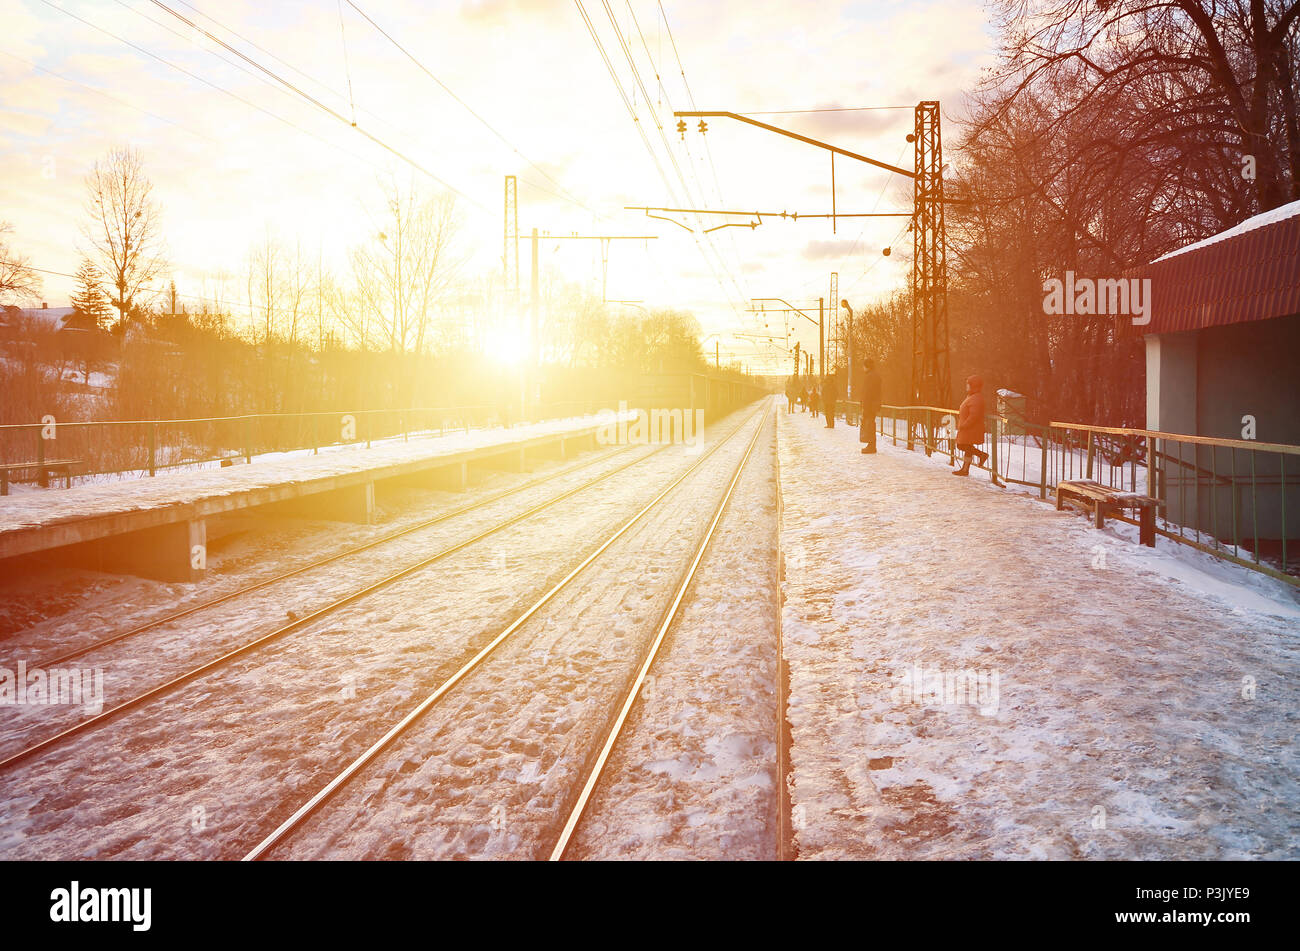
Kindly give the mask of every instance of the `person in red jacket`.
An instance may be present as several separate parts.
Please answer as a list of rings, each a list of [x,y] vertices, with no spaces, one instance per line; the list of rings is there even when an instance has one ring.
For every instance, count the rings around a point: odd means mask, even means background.
[[[957,450],[965,454],[964,465],[951,473],[956,476],[968,476],[972,455],[978,455],[980,459],[979,465],[984,466],[989,457],[987,453],[977,448],[978,444],[984,441],[985,403],[982,391],[983,383],[982,378],[977,375],[972,375],[966,379],[967,396],[960,405],[957,426]]]

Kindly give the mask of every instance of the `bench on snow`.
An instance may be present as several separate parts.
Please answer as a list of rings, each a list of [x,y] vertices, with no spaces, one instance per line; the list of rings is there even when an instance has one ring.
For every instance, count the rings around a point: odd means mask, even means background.
[[[80,460],[66,459],[56,459],[37,462],[9,463],[0,464],[0,496],[7,496],[12,473],[36,470],[38,474],[38,484],[43,488],[49,487],[49,473],[59,473],[65,478],[65,487],[70,488],[72,475],[71,470],[73,466],[80,464]]]
[[[1076,504],[1093,517],[1095,527],[1102,528],[1107,514],[1115,514],[1127,509],[1136,509],[1139,514],[1140,542],[1149,547],[1155,547],[1155,509],[1160,504],[1157,499],[1139,493],[1118,491],[1091,480],[1059,481],[1056,490],[1056,509],[1061,511],[1066,503]]]

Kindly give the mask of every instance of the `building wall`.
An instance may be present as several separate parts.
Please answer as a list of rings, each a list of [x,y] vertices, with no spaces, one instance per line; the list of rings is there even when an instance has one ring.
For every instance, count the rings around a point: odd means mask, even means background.
[[[1147,337],[1147,427],[1153,430],[1242,440],[1244,415],[1255,417],[1257,441],[1300,446],[1300,314],[1286,317]],[[1169,442],[1158,449],[1170,456],[1159,491],[1168,519],[1230,541],[1256,538],[1276,541],[1282,537],[1284,503],[1286,535],[1300,539],[1300,457],[1271,453],[1197,447]]]
[[[1276,319],[1208,328],[1196,332],[1198,389],[1196,431],[1202,435],[1242,439],[1242,416],[1253,415],[1257,423],[1256,440],[1300,446],[1300,314]]]

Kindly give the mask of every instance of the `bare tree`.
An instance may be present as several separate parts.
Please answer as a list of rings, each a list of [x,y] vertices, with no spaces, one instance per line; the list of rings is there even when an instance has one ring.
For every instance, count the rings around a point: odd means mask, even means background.
[[[309,261],[304,257],[300,238],[295,245],[293,256],[287,263],[288,272],[284,282],[285,305],[286,309],[284,335],[291,348],[297,347],[300,330],[305,326],[308,315],[306,309],[313,294],[312,268]]]
[[[1300,52],[1300,0],[999,0],[1003,41],[1002,61],[983,86],[998,90],[1000,106],[985,113],[984,123],[1003,119],[1007,108],[1028,95],[1052,99],[1054,123],[1064,124],[1096,104],[1122,109],[1126,121],[1110,128],[1120,136],[1106,144],[1117,155],[1134,150],[1168,176],[1172,192],[1188,182],[1178,167],[1190,165],[1197,169],[1191,184],[1205,192],[1211,181],[1248,192],[1248,208],[1225,208],[1232,220],[1213,223],[1225,227],[1250,213],[1300,198],[1300,116],[1296,113],[1297,57]],[[1084,134],[1077,142],[1084,148],[1096,148],[1097,137]],[[1223,178],[1224,164],[1234,175]],[[1208,173],[1200,166],[1221,167]]]
[[[265,232],[262,241],[251,249],[247,263],[246,284],[249,310],[255,322],[255,339],[264,346],[270,344],[281,331],[282,318],[281,306],[285,280],[282,247],[268,227]]]
[[[422,353],[430,339],[430,330],[435,312],[465,262],[456,243],[462,221],[453,196],[444,193],[428,198],[411,185],[404,189],[390,181],[384,189],[385,213],[373,223],[374,239],[352,251],[352,269],[360,304],[375,318],[362,335],[367,342],[395,352]],[[365,318],[354,317],[350,322],[355,325]]]
[[[111,303],[118,313],[118,326],[124,333],[138,294],[148,293],[147,285],[165,269],[166,263],[161,234],[161,207],[152,196],[152,185],[144,173],[142,158],[137,150],[128,147],[113,150],[103,159],[96,162],[86,180],[88,198],[85,210],[88,218],[83,234],[96,253],[109,285]]]
[[[0,301],[30,302],[38,298],[41,286],[40,276],[29,267],[29,259],[11,248],[5,236],[13,231],[13,226],[8,222],[0,220]]]

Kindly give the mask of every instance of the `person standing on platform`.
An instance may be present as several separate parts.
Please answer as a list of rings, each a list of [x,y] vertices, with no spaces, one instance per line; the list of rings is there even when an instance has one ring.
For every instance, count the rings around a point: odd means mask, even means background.
[[[819,387],[815,384],[811,384],[809,388],[809,402],[811,414],[814,419],[818,417],[820,398],[820,392]]]
[[[822,390],[824,408],[826,419],[826,428],[834,429],[835,423],[836,406],[838,399],[838,390],[835,378],[833,374],[825,377]]]
[[[860,442],[865,444],[861,450],[862,455],[876,453],[876,418],[881,408],[882,390],[882,382],[873,360],[867,359],[863,365],[862,385],[860,390],[861,412],[859,434]]]

